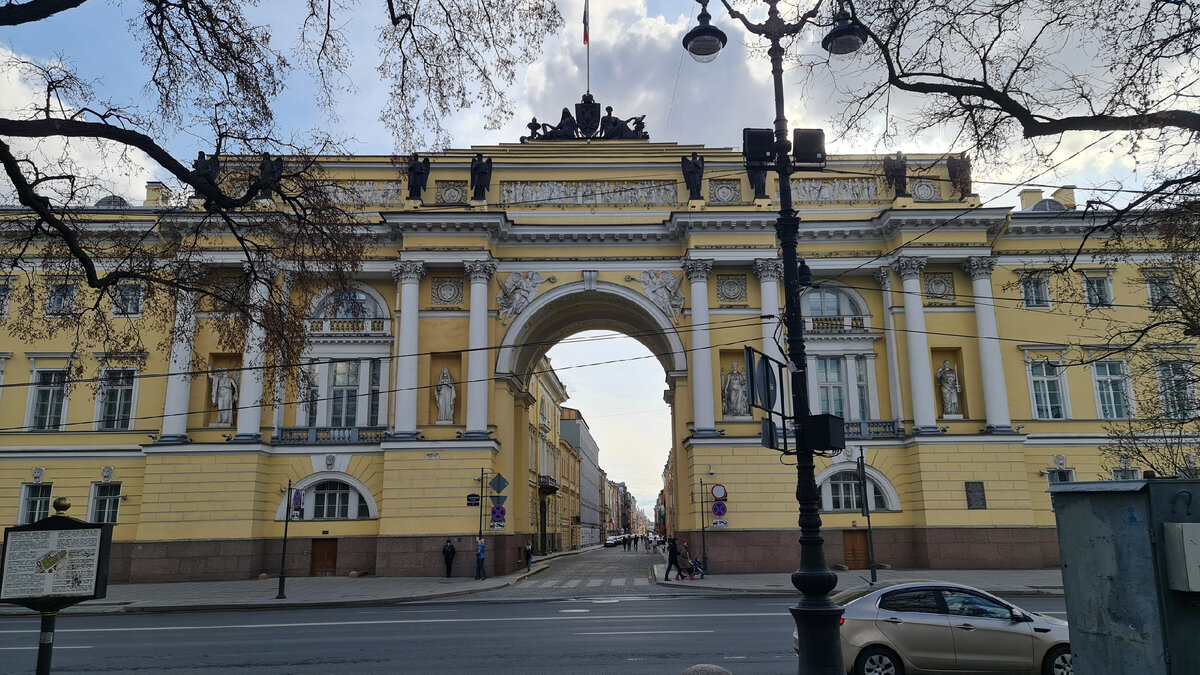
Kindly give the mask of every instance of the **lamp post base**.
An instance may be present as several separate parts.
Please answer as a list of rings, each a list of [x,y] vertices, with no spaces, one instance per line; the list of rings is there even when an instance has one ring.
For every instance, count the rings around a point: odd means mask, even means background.
[[[796,606],[789,608],[797,627],[798,637],[798,675],[843,675],[847,672],[843,664],[840,634],[840,619],[843,613],[843,608],[825,598],[825,603],[810,604],[808,598],[803,598]]]

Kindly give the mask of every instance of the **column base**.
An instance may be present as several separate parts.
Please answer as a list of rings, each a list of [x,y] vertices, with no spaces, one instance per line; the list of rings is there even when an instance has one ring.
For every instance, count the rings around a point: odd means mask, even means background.
[[[161,435],[151,443],[153,445],[174,445],[192,443],[191,439],[185,434],[180,434],[176,435]]]
[[[988,425],[981,433],[985,434],[1004,435],[1016,435],[1019,433],[1010,425]]]
[[[417,431],[402,431],[400,432],[396,432],[390,436],[389,440],[398,441],[419,441],[424,439],[423,435]]]
[[[724,436],[724,430],[712,428],[710,429],[695,429],[691,431],[690,436],[692,438],[719,438]]]
[[[943,433],[939,427],[935,426],[924,426],[922,427],[914,427],[913,435],[942,435]]]
[[[457,438],[465,440],[492,440],[491,436],[494,430],[488,430],[486,431],[472,431],[458,432],[456,435]]]
[[[260,443],[262,435],[261,433],[239,433],[227,442],[237,444]]]

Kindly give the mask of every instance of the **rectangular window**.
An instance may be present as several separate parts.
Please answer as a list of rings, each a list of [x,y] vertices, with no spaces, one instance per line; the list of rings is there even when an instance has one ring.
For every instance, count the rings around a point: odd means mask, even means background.
[[[1147,291],[1149,303],[1152,308],[1159,308],[1167,306],[1171,303],[1175,292],[1173,280],[1169,274],[1159,273],[1146,276],[1147,286]]]
[[[100,412],[99,429],[104,430],[126,430],[131,428],[131,417],[134,393],[135,379],[135,371],[131,369],[104,370],[99,395]]]
[[[46,316],[62,316],[74,313],[77,290],[76,285],[72,283],[56,282],[47,285]]]
[[[1048,469],[1046,472],[1048,483],[1052,484],[1056,483],[1075,482],[1075,469]]]
[[[344,361],[332,363],[332,384],[330,394],[330,426],[337,427],[350,427],[356,425],[359,378],[359,361]]]
[[[369,402],[368,426],[380,426],[380,420],[382,364],[380,359],[372,359],[370,362],[370,380],[369,385],[370,389]]]
[[[817,357],[816,362],[820,413],[845,417],[846,382],[843,373],[843,359],[839,357]]]
[[[867,371],[868,361],[865,357],[860,356],[855,358],[855,362],[858,402],[859,420],[867,420],[871,418],[869,403],[869,391]]]
[[[1172,419],[1182,419],[1191,415],[1197,409],[1193,396],[1194,389],[1191,380],[1191,364],[1185,361],[1177,360],[1168,360],[1158,362],[1157,366],[1163,416]]]
[[[12,281],[12,277],[0,277],[0,318],[6,317],[8,313],[9,301],[11,295]]]
[[[93,485],[93,494],[91,508],[91,523],[117,523],[118,513],[121,494],[121,483],[98,483]]]
[[[1113,480],[1137,480],[1141,478],[1141,471],[1136,468],[1112,468]]]
[[[1031,363],[1031,376],[1035,419],[1065,419],[1066,415],[1063,396],[1063,386],[1061,376],[1062,369],[1060,365],[1044,361]]]
[[[1103,276],[1084,276],[1086,299],[1088,308],[1108,308],[1112,307],[1113,301],[1113,297],[1110,278],[1107,275]]]
[[[19,520],[21,525],[29,524],[48,517],[50,508],[52,484],[48,483],[26,484],[22,486],[21,510]]]
[[[33,407],[29,428],[36,430],[58,430],[62,427],[66,403],[66,388],[67,370],[38,370],[34,372]]]
[[[1049,295],[1049,285],[1048,278],[1043,275],[1035,275],[1023,277],[1021,284],[1025,308],[1046,308],[1050,307]]]
[[[1094,364],[1094,373],[1097,397],[1097,407],[1100,418],[1105,419],[1123,419],[1131,416],[1128,405],[1128,396],[1129,386],[1125,362],[1119,361],[1102,361]]]
[[[112,294],[113,310],[113,316],[140,316],[142,312],[142,285],[135,283],[123,283],[116,286]]]

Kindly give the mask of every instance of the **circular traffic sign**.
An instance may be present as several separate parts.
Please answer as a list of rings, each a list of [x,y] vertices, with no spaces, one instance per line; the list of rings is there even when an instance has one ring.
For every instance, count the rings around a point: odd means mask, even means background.
[[[714,499],[721,500],[725,499],[727,496],[727,492],[725,487],[721,484],[714,484],[711,489],[711,493]]]
[[[712,506],[711,510],[715,517],[720,518],[725,516],[727,512],[727,507],[725,502],[715,502]]]
[[[501,521],[505,519],[506,513],[506,509],[502,506],[497,505],[492,507],[491,512],[491,517],[493,521]]]

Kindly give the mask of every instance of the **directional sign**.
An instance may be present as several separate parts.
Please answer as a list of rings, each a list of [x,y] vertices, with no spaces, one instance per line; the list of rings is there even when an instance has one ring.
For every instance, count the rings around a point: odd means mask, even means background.
[[[471,506],[478,507],[480,504],[480,495],[475,493],[467,494],[467,507],[473,507]]]
[[[504,491],[509,484],[508,482],[501,474],[497,473],[492,480],[488,484],[494,493],[500,493]]]
[[[721,518],[725,516],[727,512],[727,507],[725,502],[716,502],[712,505],[711,510],[714,516],[718,518]]]
[[[506,509],[502,506],[493,506],[491,510],[491,517],[493,521],[501,521],[505,520],[506,513]]]

